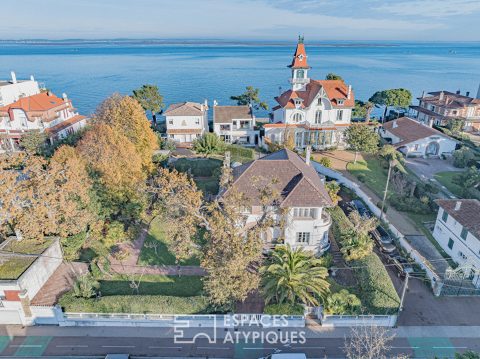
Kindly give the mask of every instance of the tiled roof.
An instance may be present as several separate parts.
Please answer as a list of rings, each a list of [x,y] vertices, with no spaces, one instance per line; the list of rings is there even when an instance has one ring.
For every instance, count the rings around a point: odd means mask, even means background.
[[[306,86],[305,91],[299,91],[287,90],[275,99],[282,108],[295,108],[294,99],[299,98],[302,100],[301,108],[305,108],[309,107],[315,98],[319,91],[323,88],[328,98],[335,107],[345,107],[347,108],[354,107],[355,103],[353,90],[351,90],[350,97],[348,99],[348,87],[343,80],[311,80]],[[338,105],[338,100],[342,100],[344,101],[343,105]]]
[[[306,69],[310,68],[308,64],[307,63],[307,57],[305,47],[303,43],[298,43],[293,57],[292,62],[289,66],[289,67],[294,68],[301,68]]]
[[[480,240],[480,202],[476,199],[441,199],[434,201],[442,208],[459,223],[463,226],[467,228],[476,238]],[[458,201],[460,204],[460,208],[457,210],[455,210]]]
[[[414,120],[407,117],[400,118],[383,124],[383,128],[397,137],[402,141],[394,145],[397,146],[412,142],[414,141],[432,136],[441,136],[455,141],[455,140],[437,130],[422,124]]]
[[[434,92],[430,92],[428,96],[418,98],[418,99],[430,104],[443,107],[455,109],[456,108],[462,108],[471,105],[480,105],[480,99],[477,99],[454,93],[447,91],[438,91]]]
[[[86,117],[82,115],[78,115],[71,117],[71,118],[59,123],[56,125],[45,129],[45,132],[53,134],[57,133],[66,128],[85,119],[86,119]]]
[[[247,104],[242,106],[214,106],[213,115],[214,123],[232,123],[232,119],[252,119],[252,114],[251,109]]]
[[[5,116],[9,115],[11,110],[20,109],[26,113],[29,120],[33,121],[32,117],[44,116],[44,121],[50,121],[55,118],[45,113],[50,110],[62,110],[71,100],[64,100],[49,92],[43,92],[43,93],[21,98],[15,102],[3,107],[0,107],[0,113]]]
[[[206,110],[202,104],[193,102],[183,102],[181,103],[171,104],[164,113],[164,115],[173,116],[202,116]]]
[[[230,191],[238,191],[244,194],[248,199],[252,205],[260,205],[259,193],[259,189],[266,185],[270,185],[277,189],[281,194],[280,207],[316,207],[331,206],[332,202],[318,174],[313,167],[306,164],[304,159],[297,154],[287,149],[283,149],[259,159],[240,166],[233,169],[234,182],[230,188],[222,195],[227,196]]]

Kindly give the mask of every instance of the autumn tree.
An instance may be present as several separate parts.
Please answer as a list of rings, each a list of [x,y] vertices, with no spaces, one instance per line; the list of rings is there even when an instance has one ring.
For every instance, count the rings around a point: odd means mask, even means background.
[[[22,136],[20,140],[20,145],[28,154],[35,155],[41,155],[44,153],[47,143],[48,138],[44,132],[36,131],[29,131]]]
[[[164,108],[163,97],[159,91],[158,86],[154,85],[150,85],[146,84],[140,88],[133,91],[133,98],[135,98],[145,111],[150,111],[152,115],[153,124],[155,127],[157,123],[156,114],[160,112]]]
[[[137,218],[141,209],[143,208],[146,174],[143,170],[143,162],[141,157],[134,146],[125,135],[106,124],[96,124],[86,133],[76,147],[87,163],[94,181],[95,192],[102,204],[101,210],[106,215],[120,216],[126,219]]]
[[[412,100],[412,95],[410,91],[402,88],[396,89],[391,89],[379,91],[375,92],[368,100],[378,106],[384,106],[385,108],[383,118],[384,123],[389,107],[392,106],[405,108],[409,106]]]
[[[142,107],[135,99],[129,96],[123,96],[115,94],[103,101],[97,109],[95,115],[95,123],[104,124],[111,126],[115,130],[125,136],[134,146],[141,160],[143,170],[149,173],[154,169],[152,158],[154,151],[158,146],[157,137],[153,131]]]
[[[237,101],[237,105],[248,105],[252,107],[252,109],[258,110],[260,109],[268,110],[268,106],[267,103],[261,100],[259,94],[259,89],[252,86],[246,86],[246,90],[243,94],[236,96],[230,96],[231,100]]]
[[[371,153],[375,152],[378,148],[379,141],[379,137],[377,133],[376,133],[366,125],[359,124],[355,125],[355,124],[347,128],[345,131],[346,142],[351,150],[355,151],[354,164],[357,160],[358,152],[363,151],[361,152]]]

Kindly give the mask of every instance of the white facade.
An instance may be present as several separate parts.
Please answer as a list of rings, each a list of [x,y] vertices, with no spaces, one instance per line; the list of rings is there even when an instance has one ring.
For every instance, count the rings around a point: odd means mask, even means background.
[[[221,139],[227,143],[234,143],[247,146],[255,146],[257,140],[258,142],[259,131],[255,129],[255,117],[250,119],[232,119],[232,123],[214,123],[214,131]]]
[[[0,107],[13,103],[22,97],[26,97],[34,95],[40,93],[39,85],[31,75],[30,80],[17,80],[15,72],[11,72],[11,79],[4,81],[0,80]]]
[[[472,273],[467,273],[475,286],[480,289],[480,280],[479,276],[480,266],[480,240],[465,227],[454,218],[440,206],[437,216],[433,233],[434,238],[445,251],[459,266],[469,268]]]
[[[167,137],[179,144],[191,144],[196,139],[202,136],[206,132],[208,132],[208,107],[207,103],[203,104],[188,102],[181,104],[175,104],[169,107],[165,113],[167,132]]]

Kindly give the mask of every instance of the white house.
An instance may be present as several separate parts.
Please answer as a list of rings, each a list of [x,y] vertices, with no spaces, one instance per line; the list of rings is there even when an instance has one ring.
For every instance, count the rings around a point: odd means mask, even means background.
[[[208,105],[206,100],[204,104],[192,102],[183,102],[170,105],[164,113],[166,120],[167,134],[168,138],[180,145],[190,145],[197,138],[202,136],[206,132],[208,132]]]
[[[247,206],[245,210],[246,220],[246,226],[255,223],[262,214],[263,209],[259,195],[259,188],[266,185],[274,187],[281,195],[279,202],[273,209],[276,226],[270,228],[265,237],[266,247],[269,248],[279,243],[282,237],[285,244],[289,244],[293,247],[301,246],[317,254],[321,254],[329,248],[328,232],[331,225],[331,217],[324,208],[334,206],[325,188],[323,181],[310,163],[309,156],[304,159],[297,154],[287,149],[284,149],[233,169],[234,180],[232,186],[221,195],[225,197],[234,192],[242,192],[247,199]],[[309,146],[306,152],[310,152]]]
[[[477,288],[480,288],[480,201],[473,199],[443,199],[435,201],[439,206],[433,234],[435,239],[439,244],[454,261],[458,263],[460,267],[469,272],[465,273]]]
[[[223,140],[227,143],[235,143],[247,146],[254,146],[258,144],[259,136],[259,131],[255,129],[256,121],[252,111],[251,107],[247,105],[243,106],[219,106],[214,101],[213,116],[213,122],[214,132]]]
[[[302,37],[300,36],[292,62],[289,66],[291,70],[291,88],[275,98],[278,104],[273,110],[273,123],[264,125],[265,133],[265,142],[282,143],[287,136],[294,136],[296,148],[304,148],[309,145],[316,149],[323,149],[336,146],[341,146],[345,145],[343,133],[350,124],[352,111],[355,105],[354,93],[350,85],[346,85],[343,80],[313,80],[308,77],[309,66],[306,59],[308,59]]]
[[[30,131],[36,131],[45,132],[52,143],[57,140],[61,139],[85,126],[87,122],[87,117],[78,114],[73,106],[71,101],[64,93],[61,99],[50,92],[44,92],[20,98],[16,101],[0,108],[0,151],[15,151],[20,150],[19,143],[22,136]]]
[[[386,122],[379,131],[380,135],[408,157],[436,157],[442,154],[449,154],[454,151],[458,142],[445,134],[417,121],[407,117],[403,117],[392,121]]]
[[[29,80],[17,80],[16,74],[12,71],[10,80],[0,80],[0,107],[2,107],[15,102],[19,100],[20,98],[35,95],[40,93],[40,88],[38,83],[32,75]]]

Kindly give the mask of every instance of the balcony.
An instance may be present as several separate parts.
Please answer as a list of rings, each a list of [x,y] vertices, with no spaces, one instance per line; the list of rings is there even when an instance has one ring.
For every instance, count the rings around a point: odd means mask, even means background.
[[[310,79],[308,78],[292,78],[289,80],[290,84],[308,84],[310,81]]]

